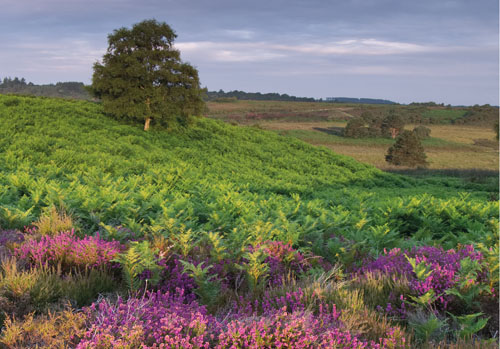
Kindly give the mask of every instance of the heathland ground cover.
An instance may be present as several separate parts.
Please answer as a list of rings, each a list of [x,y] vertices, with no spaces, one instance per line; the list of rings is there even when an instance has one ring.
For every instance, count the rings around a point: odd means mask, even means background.
[[[431,130],[431,138],[423,140],[423,145],[428,158],[429,169],[434,170],[474,171],[478,173],[484,170],[498,172],[499,161],[498,144],[495,138],[494,124],[498,118],[498,108],[488,107],[454,107],[415,105],[365,105],[326,103],[251,101],[234,101],[227,103],[209,102],[206,114],[210,117],[237,124],[254,126],[275,131],[282,135],[298,138],[314,145],[327,147],[336,153],[346,155],[384,170],[394,170],[400,168],[388,164],[384,159],[388,148],[395,141],[387,138],[350,138],[341,136],[348,120],[368,113],[376,118],[382,118],[393,110],[403,117],[407,123],[404,129],[411,130],[415,127],[423,124]]]
[[[152,347],[158,343],[182,347],[396,347],[456,343],[461,347],[497,345],[498,303],[498,182],[494,180],[472,181],[442,176],[411,177],[387,173],[322,147],[254,127],[242,127],[207,118],[196,118],[193,127],[174,133],[157,127],[146,133],[139,126],[109,119],[97,103],[32,97],[0,96],[0,259],[0,302],[2,327],[0,343],[13,347],[41,346],[100,347]]]

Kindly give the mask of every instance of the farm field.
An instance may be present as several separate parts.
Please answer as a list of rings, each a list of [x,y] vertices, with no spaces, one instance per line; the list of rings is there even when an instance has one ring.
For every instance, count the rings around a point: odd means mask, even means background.
[[[0,95],[0,345],[17,349],[31,346],[92,348],[153,347],[160,342],[172,347],[320,347],[391,348],[416,347],[498,348],[498,267],[499,263],[498,178],[489,176],[474,180],[445,175],[407,176],[383,171],[371,165],[380,165],[377,157],[392,140],[341,140],[334,132],[346,122],[335,121],[361,112],[362,107],[302,103],[299,112],[289,104],[259,102],[208,104],[211,118],[199,117],[191,127],[173,132],[155,126],[145,133],[141,125],[110,119],[95,102]],[[469,126],[431,125],[432,137],[424,143],[434,169],[467,169],[483,163],[485,169],[494,170],[495,149],[473,144],[475,139],[493,139],[493,131]],[[292,114],[294,122],[259,121],[259,127],[250,127],[258,117],[228,117],[234,113],[260,113],[263,107],[282,116]],[[327,109],[313,123],[304,121],[315,107]],[[460,164],[449,156],[450,152],[477,165]],[[349,153],[366,155],[366,164],[344,155]]]

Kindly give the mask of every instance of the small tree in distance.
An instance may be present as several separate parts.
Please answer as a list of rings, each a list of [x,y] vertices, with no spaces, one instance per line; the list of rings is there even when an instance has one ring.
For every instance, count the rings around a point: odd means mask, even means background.
[[[131,119],[144,122],[144,130],[148,130],[152,121],[169,126],[188,125],[193,115],[200,115],[204,107],[197,69],[189,64],[181,62],[180,52],[172,46],[177,34],[164,22],[160,23],[155,20],[146,20],[135,25],[130,29],[124,27],[116,30],[108,36],[108,49],[103,58],[102,64],[98,62],[94,64],[94,72],[92,80],[91,92],[97,97],[101,99],[105,112],[120,118]]]
[[[387,137],[395,138],[403,131],[405,124],[401,116],[398,114],[396,114],[392,109],[384,119],[381,124],[381,130],[382,136]]]
[[[422,167],[426,167],[428,164],[426,160],[426,154],[419,138],[413,131],[403,131],[398,137],[395,142],[388,150],[388,152],[385,158],[388,163],[399,166]]]
[[[349,120],[346,126],[343,131],[343,136],[346,137],[355,138],[359,138],[366,137],[367,135],[367,129],[365,126],[365,121],[361,118],[354,118]]]
[[[421,125],[414,128],[413,131],[420,139],[424,139],[429,138],[432,130],[424,126]]]

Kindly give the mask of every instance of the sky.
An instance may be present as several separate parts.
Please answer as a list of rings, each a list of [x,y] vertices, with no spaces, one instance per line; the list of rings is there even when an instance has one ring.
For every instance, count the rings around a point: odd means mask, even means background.
[[[168,23],[178,35],[174,46],[180,50],[182,59],[198,69],[202,86],[212,90],[285,93],[302,97],[357,97],[389,99],[401,103],[433,101],[452,105],[499,104],[499,5],[497,0],[335,0],[255,0],[249,1],[227,0],[0,0],[0,77],[23,77],[37,85],[62,81],[80,81],[90,85],[93,63],[101,59],[107,48],[107,35],[121,27],[129,27],[147,18]]]

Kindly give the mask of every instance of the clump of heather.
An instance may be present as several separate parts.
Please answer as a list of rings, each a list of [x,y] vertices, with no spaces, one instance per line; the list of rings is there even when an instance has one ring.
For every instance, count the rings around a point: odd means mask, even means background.
[[[184,272],[184,268],[181,262],[182,258],[176,254],[172,254],[169,258],[162,258],[158,263],[162,269],[160,275],[160,281],[157,286],[160,291],[170,293],[175,293],[178,288],[182,290],[185,298],[189,301],[193,301],[196,297],[193,291],[197,287],[194,279]]]
[[[347,331],[339,320],[340,313],[335,306],[323,306],[315,313],[300,309],[290,310],[287,306],[274,307],[284,302],[278,301],[259,314],[247,314],[243,311],[218,318],[207,314],[206,308],[186,299],[182,290],[178,289],[176,293],[148,292],[142,297],[132,297],[125,301],[120,298],[115,302],[104,300],[86,309],[88,317],[87,330],[77,348],[93,348],[130,347],[153,348],[164,347],[205,348],[212,347],[217,348],[240,347],[254,348],[271,347],[313,348],[322,347],[369,348],[404,347],[404,337],[392,327],[379,342],[367,341]]]
[[[177,290],[177,294],[157,292],[149,292],[140,298],[130,297],[127,301],[120,298],[114,303],[105,300],[91,306],[87,310],[90,321],[88,329],[77,348],[97,348],[133,347],[150,348],[157,347],[160,343],[167,347],[194,348],[208,348],[211,339],[210,334],[215,333],[213,326],[217,324],[213,317],[207,314],[205,308],[194,302],[189,302],[185,298],[182,290]]]
[[[439,310],[446,310],[454,296],[445,292],[456,286],[460,281],[461,262],[467,259],[481,263],[483,261],[483,257],[481,253],[474,250],[473,246],[464,246],[464,248],[457,250],[448,250],[446,251],[439,247],[426,247],[413,248],[409,251],[402,251],[398,248],[393,249],[381,256],[376,260],[359,269],[358,273],[363,274],[371,272],[381,272],[394,277],[403,276],[408,279],[410,288],[411,295],[416,296],[421,296],[431,291],[434,296],[434,301],[432,305]],[[398,313],[404,317],[404,308],[407,295],[390,295],[393,299],[400,303],[399,310],[397,306],[389,303],[386,310],[392,313]],[[471,282],[480,282],[485,281],[486,272],[481,270]]]
[[[109,242],[101,239],[98,234],[81,238],[76,237],[73,230],[70,232],[65,232],[52,236],[46,235],[37,240],[33,238],[27,241],[15,250],[16,257],[24,260],[33,265],[52,266],[56,266],[60,265],[63,270],[70,270],[76,268],[111,267],[113,258],[123,249],[120,243],[115,241]]]
[[[12,249],[17,245],[24,241],[24,235],[20,232],[16,230],[6,230],[4,231],[0,231],[0,260],[8,258],[12,255]]]
[[[22,243],[24,240],[24,235],[20,232],[16,230],[6,230],[4,231],[0,231],[0,246],[6,246],[10,244],[15,244]]]
[[[280,286],[286,277],[290,276],[295,277],[310,269],[310,265],[306,260],[303,255],[292,247],[291,244],[278,241],[268,241],[253,247],[249,247],[249,251],[253,253],[256,249],[260,249],[265,255],[264,263],[266,263],[268,267],[267,272],[267,286]]]

